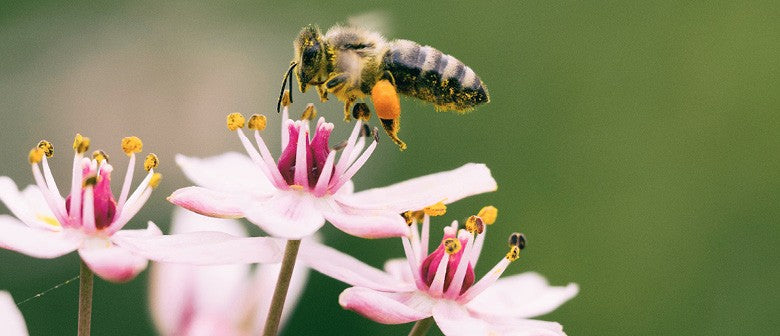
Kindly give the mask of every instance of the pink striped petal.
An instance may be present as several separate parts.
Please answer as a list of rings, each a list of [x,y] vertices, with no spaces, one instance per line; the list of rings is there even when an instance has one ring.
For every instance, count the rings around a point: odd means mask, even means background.
[[[245,214],[248,220],[257,225],[267,233],[272,236],[287,239],[299,239],[311,235],[324,225],[325,220],[322,214],[315,206],[315,200],[311,195],[296,191],[284,191],[278,193],[268,200],[263,202],[256,202],[249,205],[245,210]]]
[[[243,209],[248,200],[239,193],[232,193],[219,191],[198,187],[185,187],[177,190],[167,198],[172,203],[199,214],[212,217],[225,218],[239,218],[244,217]]]
[[[7,215],[0,215],[0,247],[22,253],[33,257],[49,259],[58,257],[74,251],[80,244],[80,235],[76,232],[67,231],[57,232],[28,227],[17,219]]]
[[[363,238],[379,238],[400,237],[409,234],[409,228],[402,217],[398,213],[389,211],[364,210],[362,209],[340,205],[338,201],[331,200],[321,200],[320,205],[327,220],[339,229],[351,235]]]
[[[28,336],[28,331],[24,319],[21,313],[14,302],[13,299],[9,293],[4,291],[0,291],[0,326],[2,326],[3,334],[10,336]]]
[[[240,263],[275,262],[281,261],[283,241],[266,237],[238,237],[222,232],[212,231],[190,232],[172,235],[152,236],[130,236],[119,230],[112,238],[113,242],[139,256],[159,262],[184,263],[194,265],[219,265]],[[155,226],[150,221],[150,227]]]
[[[197,185],[209,189],[221,191],[232,191],[247,192],[259,194],[266,194],[275,189],[271,183],[250,158],[246,155],[234,152],[229,152],[220,155],[204,158],[188,157],[180,154],[176,156],[176,161],[186,176]]]
[[[496,182],[491,175],[490,170],[483,164],[469,163],[459,168],[449,171],[437,173],[415,178],[385,187],[366,190],[352,194],[350,204],[359,204],[364,207],[380,208],[399,213],[409,210],[418,210],[441,201],[448,204],[469,196],[497,190]]]
[[[579,289],[577,284],[571,283],[566,286],[550,286],[545,278],[539,274],[534,272],[525,273],[502,278],[498,280],[492,285],[469,302],[466,306],[473,312],[481,316],[509,317],[526,318],[547,314],[575,296]]]
[[[394,293],[388,293],[360,287],[352,287],[343,291],[339,297],[339,304],[346,309],[352,310],[374,321],[385,324],[399,324],[417,321],[431,316],[431,308],[435,301],[426,295],[418,292]]]
[[[112,244],[109,240],[98,238],[92,238],[88,241],[86,241],[83,247],[79,249],[79,253],[82,259],[95,274],[108,281],[117,282],[125,282],[131,280],[138,274],[146,268],[148,261],[144,258],[134,254],[123,247]]]
[[[384,266],[384,269],[389,275],[406,283],[414,284],[414,277],[412,273],[409,265],[409,261],[405,258],[397,258],[395,259],[391,259],[387,261]]]
[[[415,289],[413,282],[404,282],[380,270],[366,264],[351,256],[329,247],[311,240],[305,240],[299,252],[299,259],[309,266],[313,269],[328,276],[354,286],[365,287],[376,290],[394,292],[404,292],[411,291]]]

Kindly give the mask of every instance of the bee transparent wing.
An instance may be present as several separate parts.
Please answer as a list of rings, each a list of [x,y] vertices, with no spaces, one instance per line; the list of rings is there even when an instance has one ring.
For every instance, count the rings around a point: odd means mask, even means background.
[[[350,16],[347,19],[347,25],[349,26],[361,28],[371,31],[375,31],[385,35],[392,35],[392,21],[388,12],[383,10],[374,10]]]

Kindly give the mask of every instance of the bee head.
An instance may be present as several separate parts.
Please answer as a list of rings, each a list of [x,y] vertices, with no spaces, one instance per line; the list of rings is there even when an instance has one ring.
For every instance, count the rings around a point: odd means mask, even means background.
[[[318,27],[313,25],[309,25],[303,28],[294,42],[295,54],[295,60],[298,64],[295,74],[298,80],[301,92],[305,92],[306,88],[311,84],[317,85],[322,83],[327,79],[328,69],[328,52],[326,43]]]

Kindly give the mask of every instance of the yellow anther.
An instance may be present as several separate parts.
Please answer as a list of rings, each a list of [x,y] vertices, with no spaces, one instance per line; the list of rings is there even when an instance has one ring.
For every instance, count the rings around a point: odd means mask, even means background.
[[[162,175],[159,173],[154,173],[149,181],[149,186],[152,188],[157,188],[159,185],[162,178]]]
[[[243,128],[245,123],[245,118],[242,114],[238,113],[232,113],[227,116],[226,120],[228,129],[232,131],[234,131],[238,129],[239,128]]]
[[[285,90],[282,98],[281,104],[283,107],[287,107],[290,106],[291,102],[290,94],[289,90]]]
[[[82,154],[89,150],[90,143],[90,139],[87,137],[85,137],[80,134],[76,134],[75,138],[74,139],[73,148],[78,154]]]
[[[143,148],[143,144],[140,138],[133,136],[129,136],[131,137],[126,137],[121,140],[121,145],[122,149],[125,153],[125,154],[129,156],[134,153],[140,153]]]
[[[304,189],[304,187],[300,185],[294,184],[295,185],[290,185],[290,187],[292,190],[299,191],[303,191]]]
[[[440,200],[440,202],[424,208],[423,211],[426,215],[433,216],[440,216],[445,214],[447,209],[446,205],[442,202]]]
[[[494,224],[496,220],[498,211],[496,207],[492,206],[485,206],[479,211],[478,216],[482,219],[485,224],[490,225]]]
[[[414,221],[420,222],[423,220],[424,216],[424,212],[422,211],[407,211],[401,214],[402,216],[405,220],[407,224],[407,225],[411,225]]]
[[[484,230],[484,222],[482,218],[481,217],[472,215],[466,220],[465,224],[465,228],[468,232],[472,233],[481,234]]]
[[[312,103],[308,103],[306,107],[302,114],[301,119],[302,120],[313,120],[317,117],[317,113],[316,109]]]
[[[509,251],[506,255],[506,259],[507,259],[511,262],[516,261],[520,256],[520,248],[516,246],[512,246]]]
[[[159,164],[159,160],[157,156],[153,153],[151,153],[146,156],[144,163],[144,168],[146,171],[150,171],[152,169],[157,168]]]
[[[45,154],[45,150],[44,150],[39,147],[34,147],[36,148],[31,149],[29,153],[28,157],[30,164],[37,164],[41,162],[43,157]]]
[[[248,128],[251,129],[255,130],[262,131],[266,128],[267,122],[266,116],[259,114],[255,114],[250,117],[250,118],[248,122]]]
[[[454,238],[446,238],[443,243],[445,250],[445,252],[451,255],[458,253],[461,249],[461,243],[458,239]]]
[[[101,150],[97,150],[93,152],[92,157],[94,159],[99,163],[103,161],[108,162],[109,158],[107,154]]]
[[[46,157],[52,157],[54,153],[54,149],[52,143],[46,140],[42,140],[38,143],[38,147],[44,150]]]
[[[56,227],[60,227],[61,225],[57,219],[53,217],[49,216],[46,216],[39,214],[35,217],[39,220],[49,225]]]
[[[98,177],[97,175],[93,175],[86,178],[83,183],[83,187],[92,186],[96,185],[98,181]]]

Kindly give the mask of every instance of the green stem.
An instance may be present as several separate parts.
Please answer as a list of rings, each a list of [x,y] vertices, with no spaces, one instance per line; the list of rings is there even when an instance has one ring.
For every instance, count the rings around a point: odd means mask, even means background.
[[[93,273],[82,259],[80,268],[79,285],[79,304],[78,327],[78,336],[89,336],[91,327],[92,300],[93,292]]]
[[[429,317],[416,322],[413,327],[408,336],[421,336],[426,335],[434,322],[433,317]]]
[[[273,336],[277,335],[280,323],[281,316],[289,287],[290,281],[294,268],[301,241],[299,240],[289,240],[286,245],[282,262],[281,268],[273,295],[270,308],[267,317],[263,333],[264,336]]]

